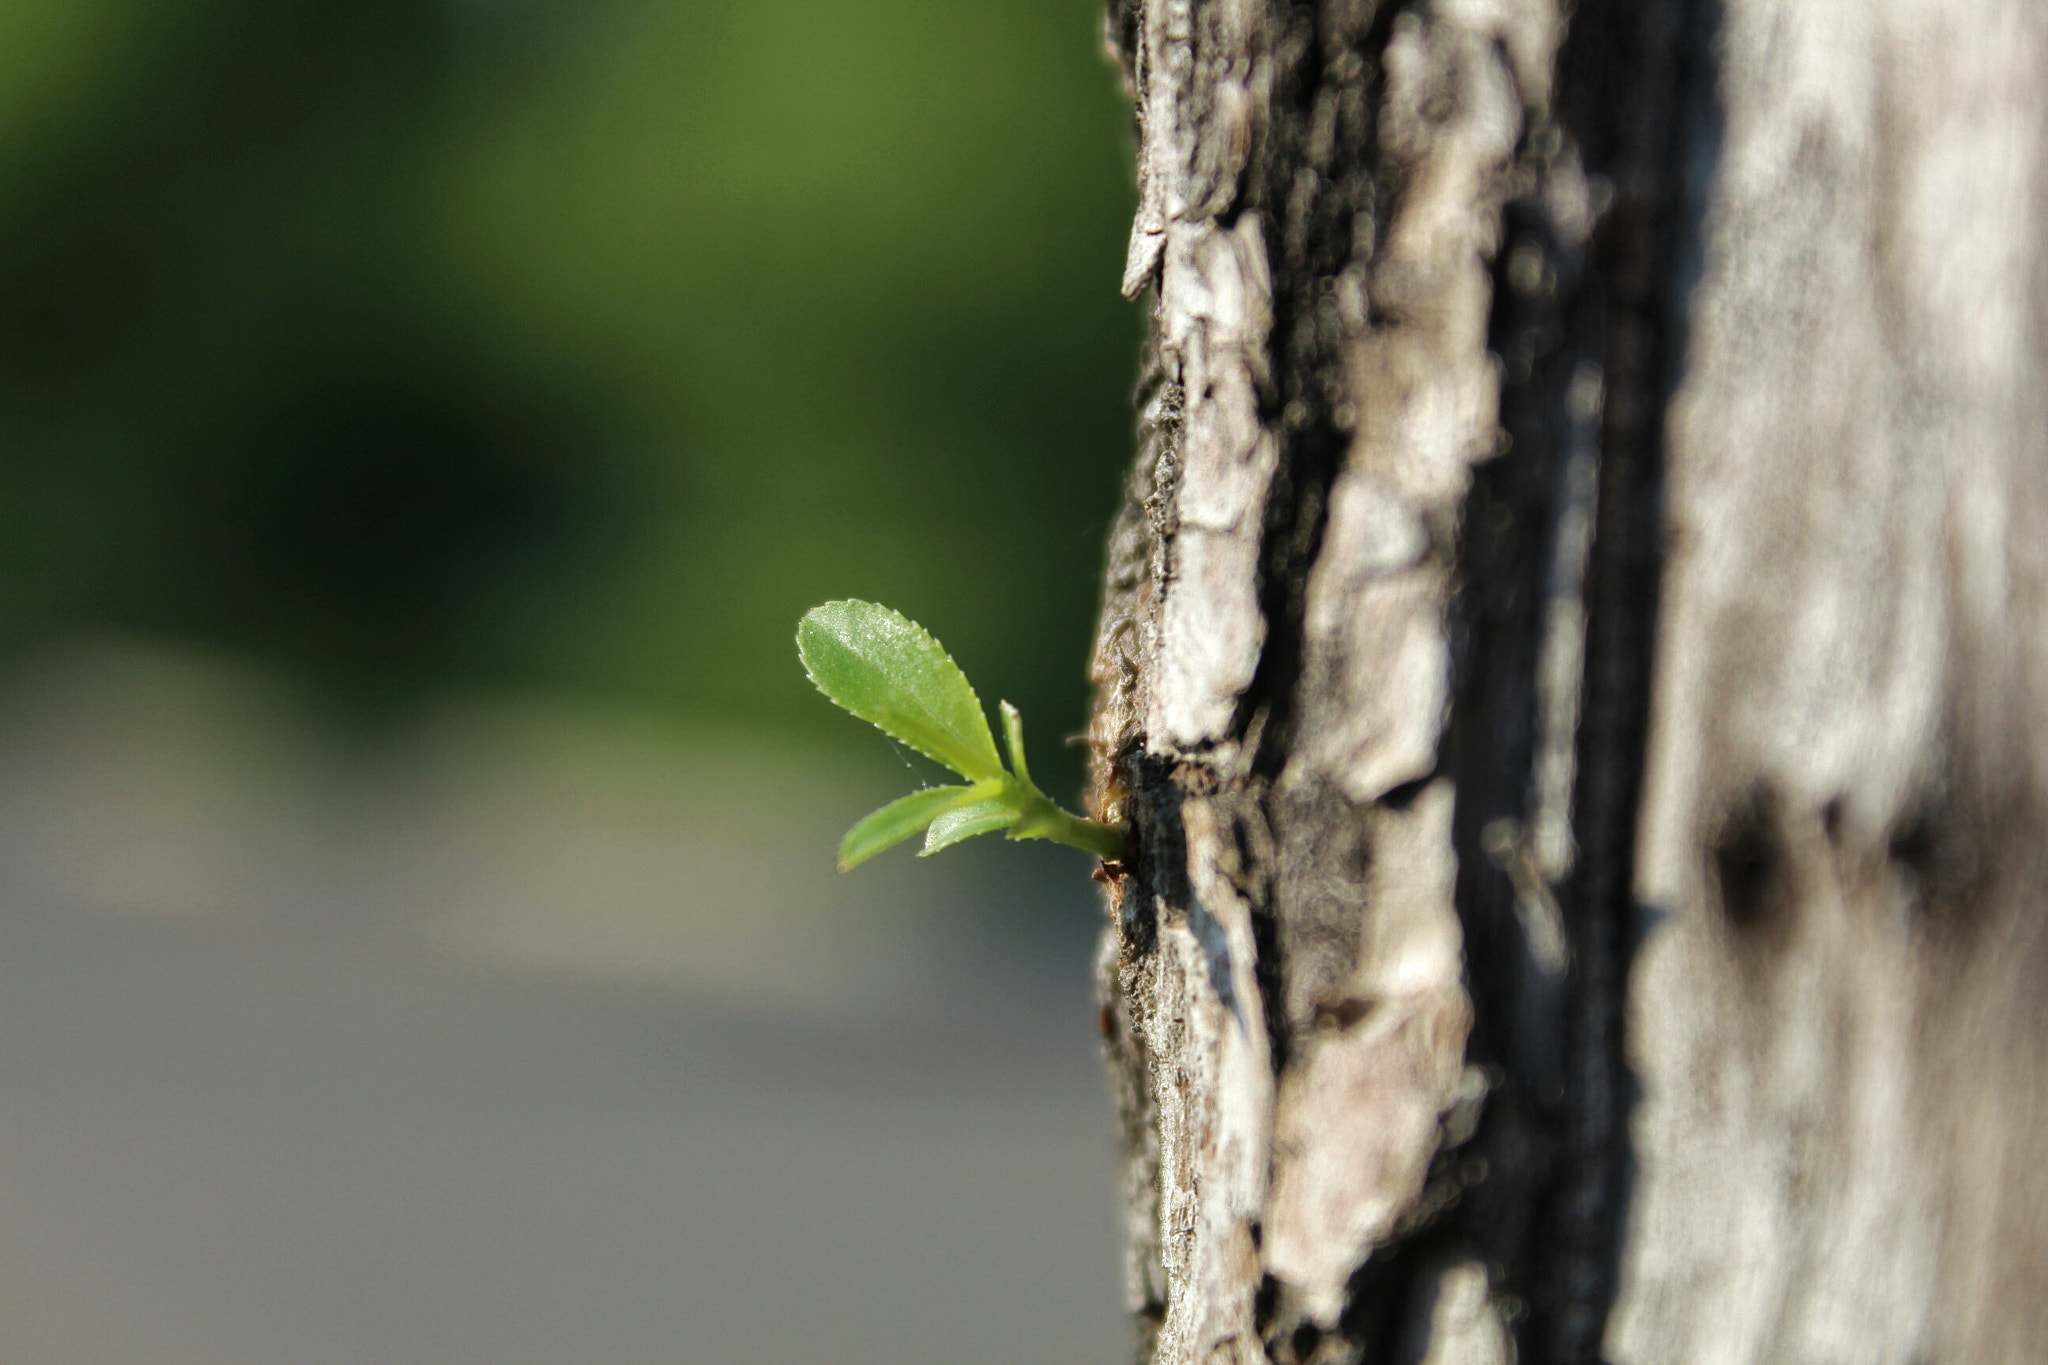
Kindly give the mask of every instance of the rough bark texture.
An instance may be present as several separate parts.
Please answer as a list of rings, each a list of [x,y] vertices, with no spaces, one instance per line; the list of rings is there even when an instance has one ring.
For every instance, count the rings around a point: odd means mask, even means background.
[[[1138,113],[1140,198],[1124,287],[1151,300],[1137,461],[1112,545],[1096,668],[1097,799],[1132,820],[1136,856],[1112,881],[1100,987],[1128,1153],[1129,1297],[1144,1360],[1197,1363],[2019,1360],[2048,1340],[2048,1181],[2041,1172],[2048,868],[2048,13],[2026,0],[1417,0],[1116,0],[1109,25]]]

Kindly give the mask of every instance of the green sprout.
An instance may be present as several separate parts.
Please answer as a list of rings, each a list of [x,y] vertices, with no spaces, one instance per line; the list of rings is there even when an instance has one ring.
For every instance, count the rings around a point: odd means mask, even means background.
[[[1000,706],[1009,767],[1002,764],[981,702],[966,677],[937,640],[915,622],[884,606],[857,600],[829,602],[806,613],[797,631],[798,653],[811,681],[831,701],[965,778],[966,784],[925,788],[882,807],[849,829],[838,850],[838,868],[845,871],[924,831],[923,857],[979,834],[1006,831],[1010,839],[1050,839],[1114,861],[1123,856],[1123,828],[1075,816],[1055,804],[1032,781],[1025,758],[1020,712],[1006,700]]]

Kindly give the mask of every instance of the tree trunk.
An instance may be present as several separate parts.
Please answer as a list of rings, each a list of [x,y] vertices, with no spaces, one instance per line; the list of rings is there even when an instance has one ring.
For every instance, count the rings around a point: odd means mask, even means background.
[[[1136,855],[1112,882],[1100,989],[1128,1150],[1129,1296],[1144,1359],[1168,1362],[2014,1361],[2048,1341],[2048,1178],[2043,1178],[2048,842],[2048,8],[2022,0],[1116,0],[1109,25],[1138,109],[1140,201],[1124,287],[1152,299],[1136,466],[1112,544],[1096,663],[1096,795],[1131,819]]]

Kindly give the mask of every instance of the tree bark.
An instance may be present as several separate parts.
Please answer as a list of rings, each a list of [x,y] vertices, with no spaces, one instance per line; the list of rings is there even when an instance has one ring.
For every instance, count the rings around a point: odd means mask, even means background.
[[[1096,801],[1132,822],[1134,857],[1112,873],[1099,983],[1127,1149],[1128,1291],[1142,1359],[1169,1362],[2012,1361],[2048,1340],[2043,1027],[2048,1010],[2048,9],[2016,0],[1114,0],[1109,25],[1138,113],[1140,195],[1124,289],[1151,299],[1136,463],[1112,542],[1095,668]]]

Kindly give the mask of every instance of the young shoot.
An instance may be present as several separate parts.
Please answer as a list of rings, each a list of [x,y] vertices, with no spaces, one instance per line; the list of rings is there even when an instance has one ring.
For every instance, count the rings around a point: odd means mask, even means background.
[[[923,789],[886,805],[856,824],[841,841],[837,863],[843,872],[922,832],[925,836],[922,857],[979,834],[1005,832],[1012,839],[1050,839],[1113,861],[1123,856],[1123,828],[1078,817],[1059,807],[1034,784],[1027,769],[1020,712],[1007,701],[1000,704],[1008,768],[1000,758],[981,702],[965,676],[937,640],[915,622],[884,606],[857,600],[827,602],[804,615],[796,633],[800,658],[813,684],[834,703],[958,774],[966,782]]]

